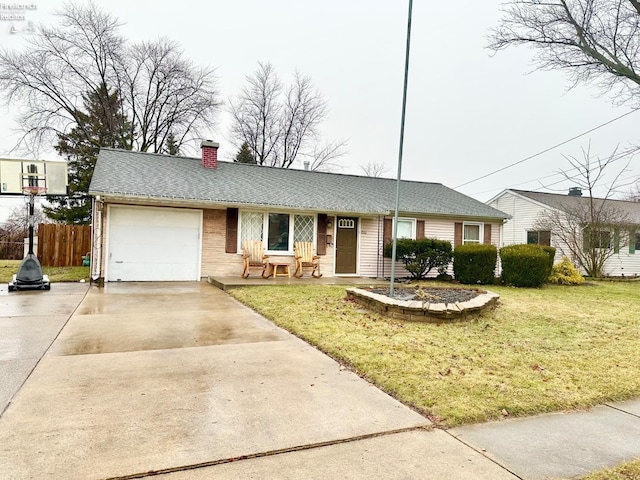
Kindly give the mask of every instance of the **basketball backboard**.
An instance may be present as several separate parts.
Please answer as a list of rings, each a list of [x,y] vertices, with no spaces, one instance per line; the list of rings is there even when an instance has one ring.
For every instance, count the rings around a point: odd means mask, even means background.
[[[67,163],[63,161],[56,161],[13,159],[0,159],[0,195],[23,195],[23,187],[30,186],[45,187],[48,195],[66,195],[68,182],[67,167]]]

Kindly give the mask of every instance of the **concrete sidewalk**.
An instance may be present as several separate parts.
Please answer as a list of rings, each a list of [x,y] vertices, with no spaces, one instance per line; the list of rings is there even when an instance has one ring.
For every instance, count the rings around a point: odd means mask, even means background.
[[[640,400],[616,403],[596,407],[584,412],[556,413],[469,426],[450,430],[451,434],[466,444],[481,452],[523,479],[536,480],[580,477],[597,470],[614,467],[619,464],[640,458]]]

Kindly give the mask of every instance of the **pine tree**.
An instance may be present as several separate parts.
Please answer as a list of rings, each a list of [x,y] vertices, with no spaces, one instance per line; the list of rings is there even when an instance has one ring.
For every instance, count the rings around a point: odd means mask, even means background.
[[[255,164],[257,163],[251,151],[248,143],[244,142],[241,147],[236,156],[234,162],[241,163]]]
[[[179,144],[173,132],[171,131],[167,137],[166,142],[163,153],[174,156],[180,155],[180,149]]]
[[[78,122],[69,133],[58,133],[58,143],[54,147],[60,155],[66,157],[68,163],[69,183],[69,191],[66,197],[49,197],[50,207],[43,208],[46,215],[55,221],[72,224],[89,224],[91,220],[91,202],[87,194],[98,154],[101,147],[131,149],[131,125],[122,111],[122,101],[118,91],[109,92],[107,85],[103,83],[98,89],[84,96],[84,111],[77,111]]]

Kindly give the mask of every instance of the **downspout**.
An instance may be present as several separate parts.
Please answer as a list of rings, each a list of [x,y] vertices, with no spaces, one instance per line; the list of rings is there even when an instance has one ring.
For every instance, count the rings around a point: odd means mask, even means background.
[[[376,279],[384,278],[384,217],[379,215],[378,217],[377,234],[378,238],[377,239],[377,264]]]
[[[92,199],[92,213],[93,227],[91,231],[92,235],[91,241],[92,243],[92,249],[90,261],[91,263],[91,282],[96,284],[100,287],[104,287],[104,279],[101,274],[102,256],[102,216],[104,204],[100,197],[98,195]]]
[[[498,251],[499,253],[500,249],[504,246],[504,227],[508,219],[503,219],[501,225],[500,224],[499,242]],[[497,269],[496,276],[501,276],[502,272],[501,259],[499,254],[498,254]]]

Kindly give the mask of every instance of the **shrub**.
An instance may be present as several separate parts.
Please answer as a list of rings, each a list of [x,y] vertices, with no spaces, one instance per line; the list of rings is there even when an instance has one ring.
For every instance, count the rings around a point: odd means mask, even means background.
[[[543,250],[548,256],[548,275],[546,276],[550,276],[554,264],[556,252],[556,248],[555,247],[547,246],[540,246]]]
[[[403,262],[405,268],[411,275],[414,279],[422,279],[434,268],[440,272],[448,266],[452,258],[452,249],[450,241],[427,238],[414,240],[410,239],[401,239],[397,240],[396,249],[396,259]],[[392,251],[392,243],[385,246],[384,253],[386,257],[391,257]]]
[[[468,244],[457,246],[453,253],[454,264],[453,265],[455,279],[464,284],[490,284],[494,282],[495,278],[495,268],[497,257],[497,250],[495,246],[490,244]]]
[[[550,283],[555,283],[563,285],[579,285],[584,282],[584,278],[570,260],[565,256],[562,261],[553,266],[551,275],[549,279]]]
[[[553,261],[550,257],[551,251],[544,250],[542,246],[531,244],[517,244],[507,246],[500,249],[500,255],[502,267],[502,279],[503,283],[519,287],[539,287],[548,281]],[[555,248],[553,252],[555,256]]]

